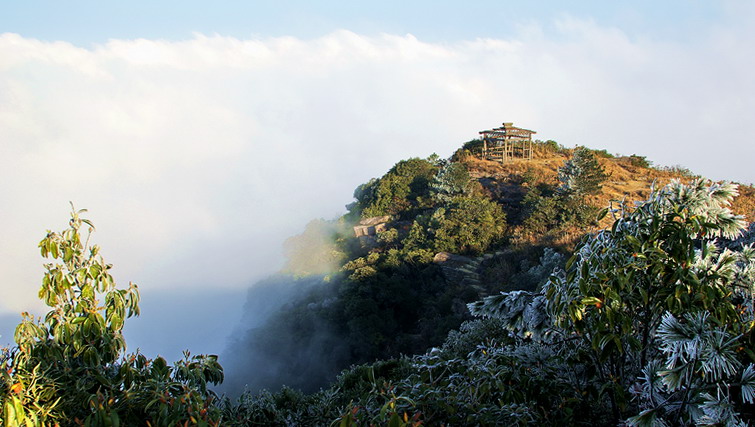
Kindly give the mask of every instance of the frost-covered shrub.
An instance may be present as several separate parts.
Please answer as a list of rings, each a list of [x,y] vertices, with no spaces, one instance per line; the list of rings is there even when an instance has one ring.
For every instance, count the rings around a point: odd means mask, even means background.
[[[469,306],[473,313],[502,319],[513,333],[553,346],[558,357],[584,372],[585,376],[573,378],[575,388],[586,387],[586,398],[609,405],[612,414],[605,422],[612,425],[634,415],[629,421],[636,424],[659,423],[738,423],[742,405],[751,401],[750,374],[753,359],[753,250],[746,246],[738,252],[727,250],[719,251],[713,242],[718,237],[735,238],[745,226],[743,220],[727,208],[737,192],[736,186],[728,183],[713,184],[697,179],[687,186],[675,181],[660,190],[654,190],[647,201],[613,212],[617,219],[611,229],[602,231],[584,241],[566,265],[565,275],[553,275],[540,293],[512,292],[489,298]]]
[[[474,187],[467,168],[464,164],[456,162],[445,162],[440,168],[430,184],[430,192],[435,199],[442,203],[449,203],[455,196],[468,195],[473,192]]]
[[[580,198],[586,195],[595,194],[601,190],[601,185],[607,177],[603,168],[599,163],[593,151],[579,146],[574,152],[572,158],[566,161],[563,166],[559,169],[558,177],[561,184],[558,191],[563,194],[572,195]]]
[[[503,320],[496,318],[485,317],[464,322],[458,330],[454,330],[449,333],[442,347],[443,353],[443,357],[452,359],[466,357],[471,353],[477,350],[479,345],[484,344],[490,346],[511,343],[512,340]]]

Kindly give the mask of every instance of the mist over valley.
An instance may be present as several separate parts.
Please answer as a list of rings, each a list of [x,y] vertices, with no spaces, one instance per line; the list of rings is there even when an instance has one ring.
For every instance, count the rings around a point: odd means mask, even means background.
[[[214,4],[42,2],[0,5],[0,273],[0,427],[22,425],[392,425],[744,425],[755,421],[755,250],[755,176],[751,121],[755,106],[753,6],[744,2],[582,3],[463,2],[285,4],[228,2]]]

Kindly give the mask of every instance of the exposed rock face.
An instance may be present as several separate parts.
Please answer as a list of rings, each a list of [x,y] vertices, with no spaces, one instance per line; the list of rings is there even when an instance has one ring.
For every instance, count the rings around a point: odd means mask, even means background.
[[[387,224],[390,220],[390,216],[381,216],[379,217],[374,217],[362,219],[359,224],[353,227],[354,231],[356,237],[373,236],[381,232],[386,230]]]
[[[368,226],[376,226],[383,223],[388,223],[386,222],[390,221],[390,216],[380,216],[378,217],[374,217],[363,219],[361,220],[359,224],[361,225]]]
[[[471,258],[446,252],[438,252],[434,257],[433,262],[437,264],[445,264],[449,266],[458,266],[469,263],[473,261]]]

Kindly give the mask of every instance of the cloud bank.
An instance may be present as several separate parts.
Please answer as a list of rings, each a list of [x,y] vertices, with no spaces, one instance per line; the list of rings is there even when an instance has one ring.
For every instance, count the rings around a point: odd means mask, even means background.
[[[60,230],[66,226],[69,200],[88,210],[99,231],[94,236],[119,281],[139,283],[145,300],[154,294],[178,327],[199,314],[171,301],[171,294],[237,290],[275,271],[282,264],[280,244],[312,218],[337,216],[357,185],[383,173],[399,159],[436,153],[446,156],[480,130],[510,120],[568,146],[585,145],[623,154],[639,153],[660,164],[681,165],[713,178],[755,182],[750,160],[754,153],[749,122],[755,109],[755,81],[750,77],[755,61],[750,49],[755,37],[743,18],[725,27],[704,29],[694,45],[636,38],[589,21],[565,18],[546,31],[536,25],[520,28],[518,36],[507,40],[481,39],[442,44],[426,43],[410,35],[365,36],[342,30],[309,41],[288,37],[247,40],[199,33],[187,41],[115,40],[87,49],[63,42],[44,42],[9,33],[0,35],[0,219],[4,225],[0,248],[0,314],[40,308],[35,299],[42,272],[36,244],[47,229]],[[238,315],[243,299],[229,298],[227,305],[203,316],[217,323]],[[0,343],[9,341],[12,325],[2,325]],[[209,338],[198,336],[195,343],[207,343]],[[129,344],[144,342],[137,334]],[[139,322],[150,322],[147,312]],[[193,342],[178,343],[193,349]]]

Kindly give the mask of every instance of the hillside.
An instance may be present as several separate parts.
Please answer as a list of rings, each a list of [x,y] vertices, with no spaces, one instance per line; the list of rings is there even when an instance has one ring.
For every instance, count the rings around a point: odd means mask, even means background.
[[[518,218],[522,202],[529,189],[538,185],[558,186],[558,171],[573,154],[574,150],[536,141],[533,160],[513,159],[504,164],[500,162],[481,159],[478,154],[468,150],[460,150],[454,155],[468,168],[470,176],[479,181],[488,192],[489,196],[505,206],[510,218]],[[653,167],[651,162],[643,157],[635,155],[629,156],[611,155],[602,150],[593,150],[600,165],[604,169],[607,176],[598,193],[586,196],[586,203],[603,208],[618,207],[619,202],[625,202],[630,206],[647,198],[653,185],[659,189],[675,179],[686,182],[699,176],[680,166],[670,167]],[[755,186],[739,184],[739,196],[733,200],[731,208],[733,212],[744,216],[749,223],[755,220]],[[573,244],[576,236],[581,236],[585,230],[580,228],[563,237],[560,241],[564,244]],[[608,216],[595,226],[586,228],[591,231],[611,225],[612,218]]]
[[[280,273],[253,285],[235,339],[222,356],[189,355],[170,367],[164,359],[124,354],[123,320],[139,313],[137,287],[118,290],[96,245],[90,247],[79,228],[92,224],[74,209],[69,230],[48,234],[40,244],[42,254],[64,264],[47,264],[41,295],[53,310],[44,320],[25,316],[19,328],[19,347],[0,351],[0,392],[9,426],[26,418],[37,424],[58,420],[95,425],[151,419],[155,425],[412,425],[737,425],[755,420],[755,256],[752,220],[755,192],[752,187],[710,182],[680,168],[654,168],[641,156],[620,157],[582,147],[566,149],[551,141],[535,141],[533,159],[496,162],[479,158],[479,141],[469,141],[448,160],[433,156],[401,160],[383,175],[357,187],[347,213],[334,220],[314,220],[283,246],[289,260]],[[216,391],[207,387],[224,382]]]
[[[274,387],[281,384],[313,391],[332,379],[343,366],[368,362],[339,374],[328,390],[307,396],[285,388],[274,403],[263,395],[244,394],[240,408],[246,411],[239,419],[255,419],[255,412],[265,405],[277,406],[276,416],[293,416],[285,405],[293,405],[308,413],[323,411],[349,425],[388,422],[404,425],[434,424],[438,422],[571,425],[592,419],[592,424],[613,425],[632,407],[626,399],[620,409],[613,391],[580,391],[557,373],[566,368],[553,363],[581,364],[586,361],[566,358],[547,339],[532,340],[534,330],[543,327],[546,317],[530,318],[543,303],[542,287],[553,286],[551,274],[576,268],[568,260],[585,236],[610,226],[617,217],[634,222],[647,211],[634,209],[637,202],[646,205],[653,184],[662,200],[676,196],[658,191],[674,180],[696,183],[689,191],[707,198],[704,183],[684,168],[655,168],[642,156],[614,156],[602,151],[564,148],[553,142],[536,142],[533,159],[499,162],[480,159],[478,141],[469,141],[447,161],[436,158],[402,160],[383,176],[357,187],[348,213],[335,221],[313,221],[302,234],[286,242],[289,261],[284,271],[296,277],[323,277],[323,284],[299,300],[288,304],[264,326],[252,329],[240,343],[264,343],[264,350],[249,344],[232,347],[234,353],[247,351],[244,357],[275,365],[276,376],[263,383],[251,381],[257,387]],[[742,185],[731,209],[751,220],[755,215],[755,190]],[[596,220],[603,207],[618,208],[622,200],[625,209]],[[295,351],[304,348],[311,362],[303,361]],[[686,240],[680,236],[667,244],[683,244]],[[469,310],[488,317],[475,319]],[[499,406],[502,398],[515,406]],[[490,381],[503,375],[504,383]],[[420,353],[412,359],[400,356]],[[335,406],[347,412],[331,412]],[[683,215],[672,221],[687,221]],[[242,376],[229,381],[247,381]],[[584,401],[579,394],[593,396]]]
[[[598,191],[578,197],[559,194],[559,170],[576,152],[551,142],[536,142],[533,160],[512,160],[505,163],[483,160],[474,154],[476,141],[469,141],[448,162],[436,157],[399,161],[388,173],[357,188],[349,213],[335,221],[312,221],[302,235],[289,239],[285,246],[289,259],[283,273],[298,277],[325,276],[325,285],[298,304],[288,306],[264,328],[256,328],[242,341],[266,342],[282,354],[266,354],[284,369],[287,360],[308,371],[283,350],[289,348],[283,337],[292,337],[309,342],[303,331],[313,331],[312,325],[319,325],[317,335],[339,343],[329,354],[321,354],[316,358],[329,361],[327,378],[347,364],[419,352],[440,344],[448,332],[471,318],[465,304],[505,290],[535,288],[548,274],[538,266],[548,262],[549,268],[558,267],[556,258],[546,260],[549,253],[563,262],[584,235],[611,224],[612,216],[608,215],[599,223],[594,220],[600,209],[624,200],[628,206],[649,196],[652,183],[659,189],[674,179],[689,180],[695,177],[683,168],[653,168],[642,156],[615,157],[602,151],[586,150],[606,173]],[[752,187],[742,186],[734,210],[752,218],[755,201]],[[319,387],[321,382],[309,382],[313,377],[293,373],[282,383],[307,389]],[[259,386],[275,387],[280,378],[274,377]],[[371,236],[367,231],[371,220],[377,224]],[[315,312],[296,308],[305,305],[316,307]],[[375,289],[391,289],[387,294]],[[323,309],[322,300],[331,301]],[[453,253],[450,258],[438,253]]]
[[[610,202],[623,200],[634,202],[646,199],[653,184],[659,187],[666,185],[673,179],[688,180],[697,176],[689,171],[680,167],[659,168],[651,167],[643,157],[635,156],[619,156],[603,157],[599,156],[598,161],[608,175],[600,193],[589,197],[589,202],[597,206],[609,206]],[[558,170],[573,150],[563,149],[559,151],[538,150],[533,160],[514,159],[505,164],[481,159],[471,155],[464,157],[463,162],[469,169],[471,176],[479,180],[491,180],[501,184],[502,195],[498,198],[503,201],[517,200],[517,194],[521,194],[528,185],[527,176],[532,176],[536,182],[558,183]],[[732,210],[737,213],[743,215],[751,222],[755,219],[755,187],[739,184],[739,196],[733,202]]]

